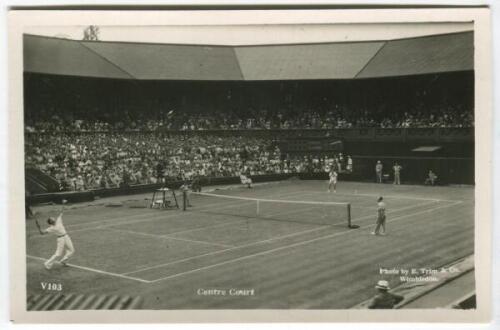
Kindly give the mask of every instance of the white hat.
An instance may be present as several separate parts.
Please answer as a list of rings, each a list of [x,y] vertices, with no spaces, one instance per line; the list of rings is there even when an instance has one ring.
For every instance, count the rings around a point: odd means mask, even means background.
[[[384,280],[379,280],[376,286],[375,287],[375,288],[385,290],[390,290],[388,281]]]

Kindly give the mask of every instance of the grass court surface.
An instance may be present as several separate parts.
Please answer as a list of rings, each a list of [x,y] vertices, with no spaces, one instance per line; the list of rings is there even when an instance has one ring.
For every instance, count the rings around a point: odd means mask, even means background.
[[[380,279],[388,279],[392,287],[401,284],[397,275],[379,275],[379,268],[435,268],[474,253],[474,187],[432,187],[401,185],[340,182],[337,193],[328,194],[326,181],[297,181],[263,184],[251,189],[241,188],[216,190],[217,194],[255,198],[324,202],[349,202],[352,206],[352,221],[360,229],[348,229],[346,219],[334,220],[332,225],[244,217],[238,216],[238,201],[191,199],[194,206],[187,211],[127,207],[105,207],[102,203],[130,200],[146,204],[151,195],[127,196],[104,199],[95,202],[69,205],[63,216],[65,226],[75,245],[76,252],[68,267],[55,266],[50,272],[43,267],[43,261],[54,253],[56,244],[55,236],[38,235],[34,222],[28,219],[26,229],[28,294],[42,294],[41,282],[62,283],[63,293],[121,295],[142,296],[142,309],[336,309],[349,308],[373,296],[375,283]],[[289,213],[292,218],[316,218],[320,209],[309,205],[299,208],[277,203],[272,211],[284,218]],[[376,217],[376,198],[383,195],[387,206],[387,236],[371,236]],[[254,289],[254,295],[242,296],[199,295],[199,289],[207,290]],[[57,215],[58,206],[41,206],[35,208],[43,228],[47,215]],[[224,208],[234,211],[232,216],[223,214]]]

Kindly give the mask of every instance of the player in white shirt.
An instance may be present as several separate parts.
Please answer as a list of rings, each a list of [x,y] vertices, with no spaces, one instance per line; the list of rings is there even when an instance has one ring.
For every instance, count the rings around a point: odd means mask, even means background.
[[[51,269],[56,260],[62,257],[62,259],[60,259],[60,263],[66,266],[67,264],[67,260],[74,254],[75,250],[71,239],[67,233],[63,224],[62,218],[64,207],[66,200],[63,200],[63,205],[60,212],[59,216],[55,219],[53,217],[49,217],[47,221],[49,225],[46,229],[42,230],[37,220],[35,220],[37,227],[41,235],[48,234],[54,234],[57,238],[57,246],[56,251],[53,256],[44,263],[45,269]]]
[[[375,235],[380,235],[384,236],[386,233],[386,226],[385,228],[386,220],[386,205],[383,201],[383,197],[382,196],[378,198],[377,203],[377,219],[376,226],[375,230],[370,234]],[[379,230],[382,229],[382,231]]]
[[[336,192],[337,181],[338,175],[336,171],[333,166],[332,166],[329,173],[329,181],[328,192],[330,193],[333,186],[333,192]]]

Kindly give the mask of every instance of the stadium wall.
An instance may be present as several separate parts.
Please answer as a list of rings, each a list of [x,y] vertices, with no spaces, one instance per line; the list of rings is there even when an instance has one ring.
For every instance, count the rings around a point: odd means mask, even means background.
[[[353,155],[354,169],[354,173],[347,180],[375,182],[375,164],[379,159],[383,165],[383,173],[385,176],[385,182],[389,183],[393,183],[393,172],[392,167],[396,161],[402,166],[401,177],[402,184],[423,184],[428,175],[430,169],[438,176],[437,185],[460,184],[472,185],[475,183],[474,172],[474,158],[444,157],[407,157],[385,156],[361,156]]]
[[[165,184],[142,184],[115,188],[97,189],[88,191],[74,192],[75,191],[39,194],[35,194],[28,197],[29,204],[56,203],[61,203],[62,200],[65,199],[72,203],[93,201],[97,198],[151,193],[156,189],[166,186],[172,189],[179,189],[184,182],[180,181],[172,181]],[[216,178],[205,178],[202,183],[205,186],[236,184],[240,183],[240,177],[218,177]],[[289,174],[269,174],[267,175],[261,175],[251,176],[254,183],[278,181],[289,179],[295,175]]]

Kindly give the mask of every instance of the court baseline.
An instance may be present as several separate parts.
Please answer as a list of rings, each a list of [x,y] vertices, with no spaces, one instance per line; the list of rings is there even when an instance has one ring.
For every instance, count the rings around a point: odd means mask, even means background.
[[[132,280],[144,283],[151,283],[152,281],[147,280],[139,278],[111,272],[101,270],[89,267],[72,264],[68,263],[67,265],[73,268],[75,268],[92,272],[121,278],[125,279]],[[48,259],[36,256],[28,255],[27,254],[27,258],[33,259],[36,260],[44,261],[48,260]]]

